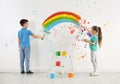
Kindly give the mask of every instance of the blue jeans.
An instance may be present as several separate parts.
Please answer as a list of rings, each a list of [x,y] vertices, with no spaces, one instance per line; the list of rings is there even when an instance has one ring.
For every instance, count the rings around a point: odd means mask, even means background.
[[[26,71],[27,73],[30,69],[29,70],[30,64],[30,48],[28,47],[23,47],[25,48],[20,48],[20,65],[21,71],[24,71],[24,61],[25,63],[26,67]]]

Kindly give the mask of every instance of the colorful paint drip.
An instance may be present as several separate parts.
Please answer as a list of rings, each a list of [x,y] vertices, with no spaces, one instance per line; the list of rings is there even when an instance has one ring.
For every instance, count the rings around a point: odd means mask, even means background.
[[[86,34],[90,37],[91,37],[93,36],[89,33]]]

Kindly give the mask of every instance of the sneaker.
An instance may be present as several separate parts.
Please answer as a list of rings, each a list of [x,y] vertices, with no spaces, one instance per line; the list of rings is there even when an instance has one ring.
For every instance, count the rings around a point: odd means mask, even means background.
[[[94,72],[90,74],[92,75],[90,76],[98,76],[100,75],[96,72]]]
[[[33,74],[33,72],[31,71],[29,71],[25,73],[29,74]]]
[[[95,72],[94,75],[95,76],[99,76],[99,73]]]
[[[21,71],[21,74],[24,74],[25,72],[26,71]]]
[[[92,75],[94,72],[95,71],[89,73],[92,77]]]

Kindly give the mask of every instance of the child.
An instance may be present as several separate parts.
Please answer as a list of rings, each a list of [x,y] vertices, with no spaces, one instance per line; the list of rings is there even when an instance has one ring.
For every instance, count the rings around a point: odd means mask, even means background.
[[[43,36],[39,36],[35,34],[34,34],[29,30],[27,30],[28,26],[28,20],[26,19],[22,19],[21,21],[20,19],[20,24],[22,27],[22,28],[18,33],[18,43],[20,54],[20,62],[21,74],[24,74],[25,73],[24,68],[24,63],[25,61],[26,68],[26,72],[27,74],[31,74],[34,72],[30,71],[30,36],[31,36],[37,39],[39,38],[43,39],[45,37]]]
[[[97,49],[98,51],[97,43],[101,49],[102,37],[102,33],[101,28],[96,26],[92,26],[92,28],[90,32],[87,28],[84,27],[84,29],[88,31],[88,32],[92,34],[92,38],[91,36],[90,40],[86,39],[84,41],[88,43],[89,43],[89,45],[91,52],[91,61],[93,65],[94,71],[89,74],[92,76],[98,76],[97,69]]]

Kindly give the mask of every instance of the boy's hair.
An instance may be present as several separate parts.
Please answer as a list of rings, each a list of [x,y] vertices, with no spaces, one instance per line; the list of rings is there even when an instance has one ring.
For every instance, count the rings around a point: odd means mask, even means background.
[[[21,27],[22,26],[29,21],[26,19],[21,19],[20,22]]]

